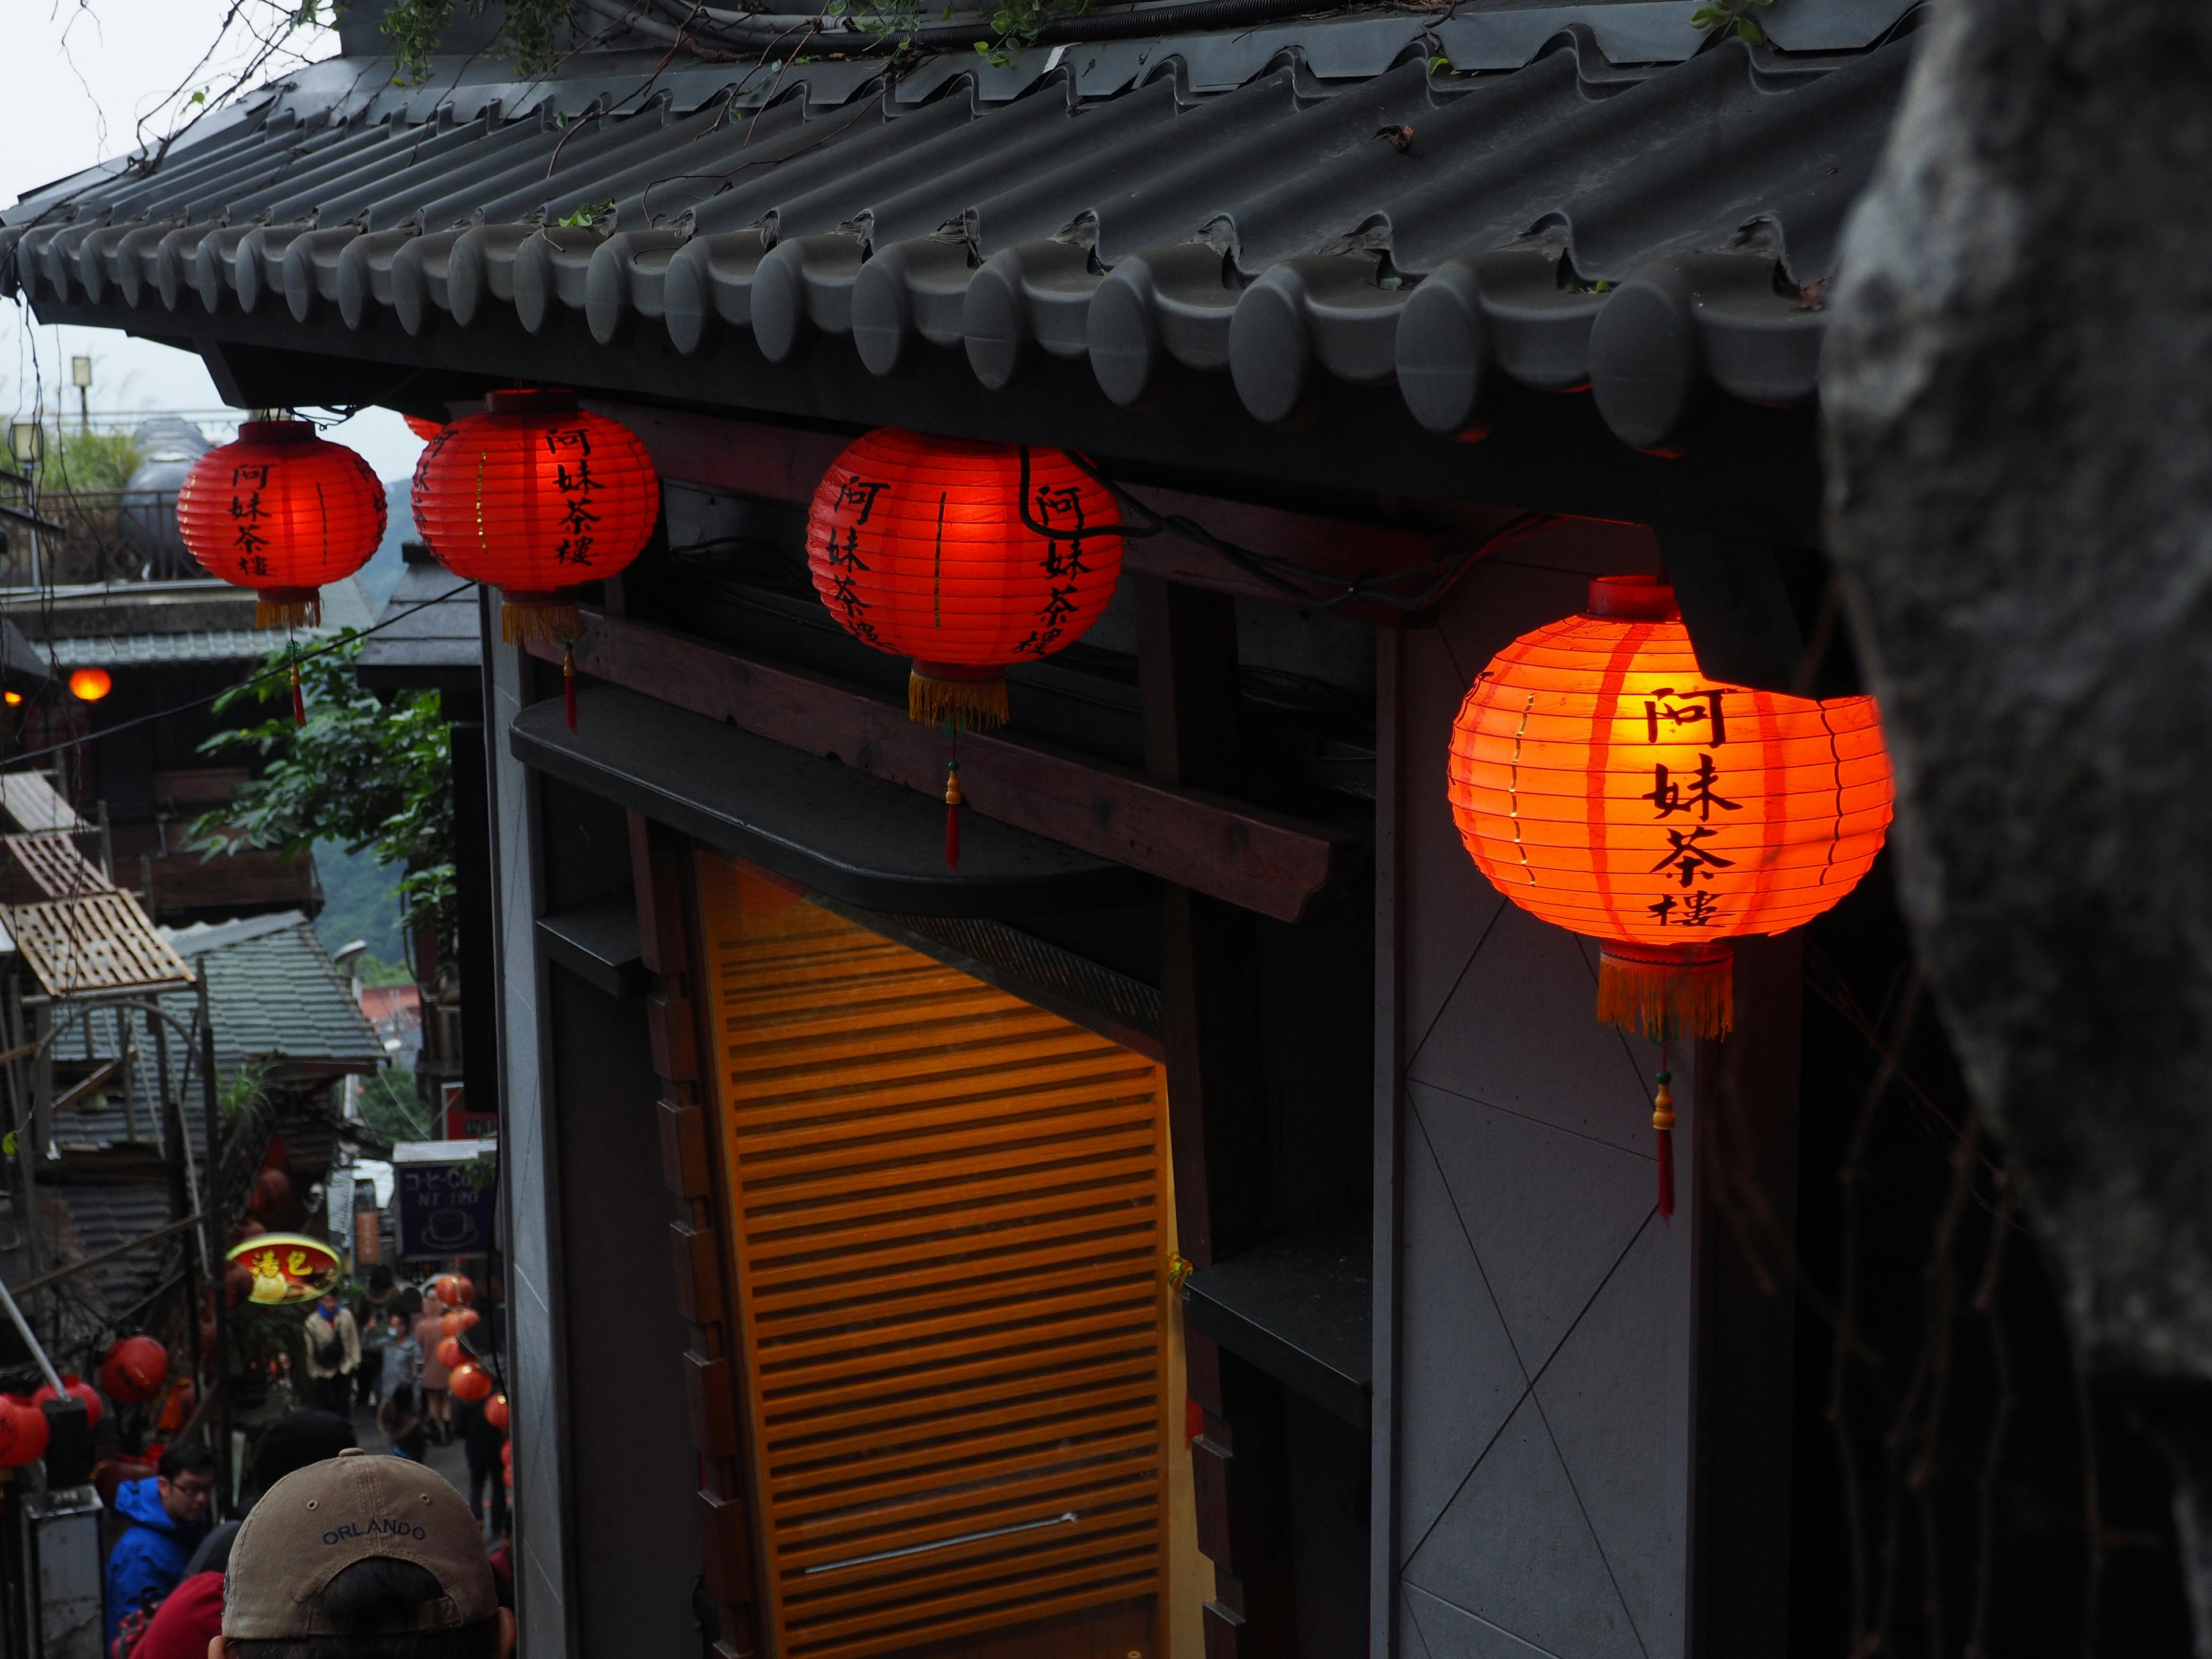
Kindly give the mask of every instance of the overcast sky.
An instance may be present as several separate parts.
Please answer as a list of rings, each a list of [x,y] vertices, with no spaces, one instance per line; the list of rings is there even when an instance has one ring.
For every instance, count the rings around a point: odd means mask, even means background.
[[[223,88],[253,49],[248,29],[276,14],[270,0],[0,0],[6,52],[5,95],[0,97],[0,204],[133,146],[136,124],[150,117],[156,134],[193,89]],[[68,387],[70,357],[88,355],[94,362],[92,411],[218,410],[222,403],[198,356],[112,330],[36,327],[21,302],[0,300],[0,408],[27,419],[43,381],[47,410],[76,411],[76,394]],[[325,434],[361,451],[386,480],[407,477],[422,447],[394,413],[370,410]],[[335,36],[319,30],[295,42],[309,58],[336,53]],[[223,23],[234,4],[245,14],[224,37]],[[206,68],[194,69],[212,46],[216,52]]]

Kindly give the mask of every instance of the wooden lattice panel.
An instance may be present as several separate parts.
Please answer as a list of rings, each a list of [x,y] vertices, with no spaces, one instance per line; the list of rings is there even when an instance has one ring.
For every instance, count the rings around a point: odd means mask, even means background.
[[[193,984],[191,970],[155,931],[134,896],[125,892],[110,891],[83,898],[9,908],[4,911],[6,926],[45,992],[58,996],[116,990],[165,988]]]
[[[1163,1089],[1152,1062],[708,857],[701,859],[702,906],[747,1387],[744,1396],[776,1651],[790,1659],[860,1659],[1156,1594],[1161,1587],[1166,1439]]]
[[[76,845],[70,831],[6,836],[3,839],[10,854],[40,893],[50,899],[68,899],[113,890],[113,884]]]

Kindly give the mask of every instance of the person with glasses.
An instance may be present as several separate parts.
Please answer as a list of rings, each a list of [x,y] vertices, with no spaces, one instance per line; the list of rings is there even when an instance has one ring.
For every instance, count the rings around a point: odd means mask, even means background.
[[[118,1490],[115,1508],[130,1523],[109,1557],[106,1575],[106,1651],[111,1650],[122,1620],[131,1613],[149,1612],[176,1586],[208,1526],[217,1467],[216,1453],[202,1443],[172,1446],[162,1454],[154,1477],[126,1483]]]

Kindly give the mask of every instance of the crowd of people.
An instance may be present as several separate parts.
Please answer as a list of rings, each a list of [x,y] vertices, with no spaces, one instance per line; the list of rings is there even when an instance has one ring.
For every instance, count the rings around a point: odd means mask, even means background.
[[[452,1502],[463,1526],[434,1528],[447,1553],[337,1548],[313,1559],[345,1567],[317,1591],[335,1597],[315,1635],[427,1630],[418,1624],[390,1625],[400,1601],[434,1577],[450,1597],[460,1564],[454,1540],[469,1537],[502,1607],[513,1604],[506,1560],[509,1522],[504,1462],[505,1397],[454,1402],[439,1351],[456,1352],[440,1289],[465,1306],[472,1288],[451,1274],[422,1289],[397,1284],[388,1268],[375,1268],[351,1297],[332,1287],[305,1318],[292,1374],[306,1381],[306,1403],[261,1431],[239,1500],[240,1520],[209,1524],[218,1468],[215,1451],[195,1439],[165,1449],[153,1474],[118,1486],[113,1507],[126,1524],[107,1559],[106,1585],[106,1659],[202,1659],[219,1635],[232,1659],[255,1659],[256,1648],[310,1633],[278,1632],[276,1615],[234,1620],[244,1538],[265,1539],[269,1560],[304,1559],[278,1534],[298,1530],[295,1521],[254,1530],[251,1518],[295,1477],[382,1500],[405,1486],[410,1515]],[[512,1646],[512,1619],[467,1620],[468,1632],[407,1649],[422,1659],[488,1659]],[[430,1465],[436,1449],[459,1444],[466,1461],[469,1495]],[[480,1345],[460,1345],[471,1361],[486,1364]],[[293,1605],[293,1589],[262,1606]]]

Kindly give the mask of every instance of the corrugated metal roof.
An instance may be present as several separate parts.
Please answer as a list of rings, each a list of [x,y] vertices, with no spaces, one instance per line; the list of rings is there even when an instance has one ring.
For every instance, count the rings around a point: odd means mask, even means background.
[[[313,316],[331,307],[353,328],[479,324],[509,312],[533,335],[572,313],[605,344],[636,332],[693,355],[736,331],[781,363],[819,335],[843,339],[875,374],[897,374],[923,342],[961,349],[982,384],[1004,387],[1038,354],[1087,361],[1109,399],[1143,408],[1173,368],[1228,374],[1255,418],[1291,421],[1325,381],[1397,385],[1414,416],[1439,433],[1476,428],[1502,380],[1556,392],[1589,386],[1617,434],[1658,448],[1709,385],[1760,405],[1808,402],[1825,324],[1819,303],[1844,214],[1869,173],[1900,94],[1908,47],[1892,35],[1907,0],[1778,5],[1767,46],[1706,39],[1688,24],[1693,4],[1654,3],[1459,8],[1455,15],[1370,14],[1168,40],[1060,45],[995,67],[947,54],[884,88],[876,60],[671,70],[652,79],[589,60],[550,90],[439,72],[431,89],[393,90],[362,59],[318,64],[137,177],[112,166],[40,193],[5,216],[22,292],[146,329],[183,306]],[[557,222],[605,201],[614,210],[592,228]]]
[[[255,600],[252,591],[215,580],[183,580],[64,588],[47,595],[24,590],[0,591],[0,610],[13,610],[39,635],[55,665],[64,670],[82,666],[117,667],[188,662],[258,662],[283,642],[282,633],[252,626]],[[303,640],[326,637],[344,628],[365,629],[373,619],[373,609],[356,576],[323,587],[321,624],[295,630]]]
[[[447,680],[474,682],[481,663],[479,602],[477,585],[459,580],[435,562],[419,544],[409,544],[402,575],[378,621],[380,629],[366,640],[356,665],[366,683],[380,688],[428,685]]]

